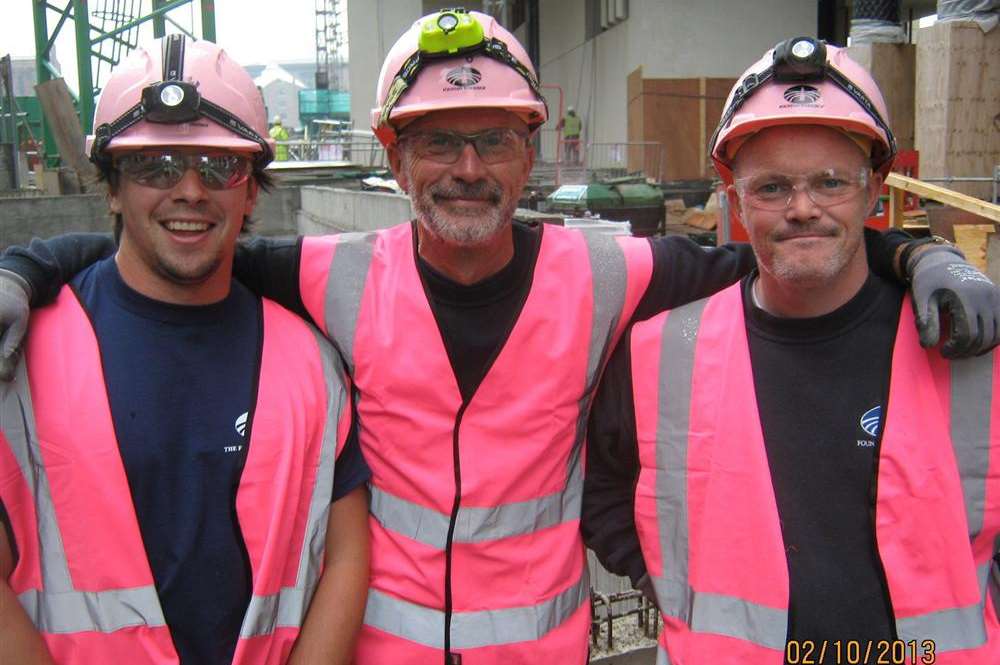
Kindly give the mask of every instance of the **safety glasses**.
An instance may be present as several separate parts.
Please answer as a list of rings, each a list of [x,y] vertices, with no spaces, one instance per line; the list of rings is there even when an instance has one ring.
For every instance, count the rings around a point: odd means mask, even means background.
[[[236,187],[246,182],[251,174],[250,160],[246,157],[232,154],[196,154],[166,151],[150,153],[146,152],[130,153],[117,157],[114,162],[116,169],[131,181],[144,186],[159,189],[170,189],[179,183],[188,169],[194,169],[204,187],[211,190],[223,190]]]
[[[407,132],[400,136],[399,143],[408,145],[418,157],[442,164],[452,164],[457,162],[467,143],[471,143],[482,161],[488,164],[495,164],[513,160],[522,155],[526,147],[526,135],[509,128],[494,128],[475,133],[467,134],[444,130],[431,130]]]
[[[869,170],[863,169],[857,172],[845,172],[829,169],[810,174],[802,175],[791,175],[769,172],[757,174],[735,180],[734,184],[741,198],[751,207],[771,211],[783,211],[788,208],[796,192],[805,192],[809,199],[819,207],[824,208],[848,201],[868,186]]]

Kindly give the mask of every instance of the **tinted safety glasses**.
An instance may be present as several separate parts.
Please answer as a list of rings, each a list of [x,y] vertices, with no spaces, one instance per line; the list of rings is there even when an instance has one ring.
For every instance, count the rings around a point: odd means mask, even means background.
[[[509,128],[494,128],[471,134],[460,133],[447,130],[430,130],[407,132],[400,136],[399,142],[409,146],[418,157],[442,164],[452,164],[457,162],[466,144],[471,143],[482,161],[488,164],[494,164],[512,160],[523,154],[526,146],[526,135]]]
[[[197,154],[165,151],[152,153],[141,152],[124,154],[115,158],[114,166],[121,174],[137,184],[157,189],[170,189],[179,183],[188,169],[194,169],[204,187],[211,190],[223,190],[236,187],[246,182],[251,174],[250,160],[244,156],[229,154]]]

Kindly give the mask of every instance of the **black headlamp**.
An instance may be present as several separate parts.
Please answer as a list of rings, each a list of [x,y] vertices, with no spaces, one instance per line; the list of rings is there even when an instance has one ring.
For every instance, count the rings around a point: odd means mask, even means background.
[[[193,122],[201,118],[210,120],[245,139],[255,142],[261,146],[261,151],[253,157],[255,163],[265,165],[273,160],[273,153],[267,141],[250,126],[224,108],[202,97],[194,83],[183,80],[185,37],[179,33],[165,37],[163,48],[163,80],[150,84],[141,90],[141,101],[110,123],[105,123],[95,128],[90,160],[100,165],[110,165],[111,158],[105,150],[113,138],[142,120],[157,124],[177,124]]]
[[[826,75],[827,61],[826,46],[824,42],[807,37],[801,37],[780,42],[774,49],[772,66],[775,80],[783,82],[799,82],[820,80]]]
[[[183,81],[162,81],[145,87],[141,93],[141,102],[143,113],[143,118],[149,122],[163,124],[175,124],[191,122],[200,117],[199,109],[201,97],[194,84]]]
[[[831,81],[846,93],[867,112],[887,137],[889,148],[888,154],[879,157],[883,164],[892,160],[897,152],[894,135],[876,107],[863,90],[827,61],[827,51],[825,42],[807,37],[796,37],[777,44],[773,50],[772,65],[763,71],[755,74],[748,74],[739,84],[708,145],[710,155],[714,151],[720,132],[729,125],[737,112],[756,90],[770,81],[797,83]]]

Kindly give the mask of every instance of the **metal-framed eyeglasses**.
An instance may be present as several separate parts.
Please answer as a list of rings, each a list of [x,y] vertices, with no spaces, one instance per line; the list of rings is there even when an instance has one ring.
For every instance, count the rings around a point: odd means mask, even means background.
[[[784,211],[789,207],[796,192],[804,192],[815,205],[824,208],[848,201],[867,187],[871,173],[869,169],[865,168],[854,172],[829,169],[803,175],[793,175],[771,172],[756,174],[735,180],[734,184],[741,198],[750,206],[757,209],[772,211]]]
[[[251,175],[251,166],[249,157],[228,153],[191,153],[176,151],[126,153],[115,158],[114,165],[119,172],[137,184],[157,189],[170,189],[179,183],[188,169],[194,169],[204,187],[211,190],[222,190],[234,188],[246,182]]]
[[[494,128],[474,133],[461,133],[448,130],[421,130],[402,133],[398,142],[407,144],[418,157],[442,164],[452,164],[458,161],[467,143],[471,143],[479,157],[484,163],[495,164],[513,160],[523,155],[526,148],[527,135],[510,128]]]

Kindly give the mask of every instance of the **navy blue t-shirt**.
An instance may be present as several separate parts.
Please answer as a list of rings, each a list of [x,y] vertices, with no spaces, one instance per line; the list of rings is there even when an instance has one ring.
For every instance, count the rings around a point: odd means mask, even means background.
[[[246,455],[247,419],[255,400],[262,342],[261,301],[235,280],[225,300],[205,306],[172,305],[145,297],[124,284],[112,257],[91,266],[73,278],[72,285],[89,315],[97,334],[113,421],[140,529],[164,614],[182,665],[219,665],[231,661],[252,588],[249,558],[236,517],[235,497]],[[352,429],[352,437],[337,460],[332,501],[338,499],[368,480],[369,474]]]

